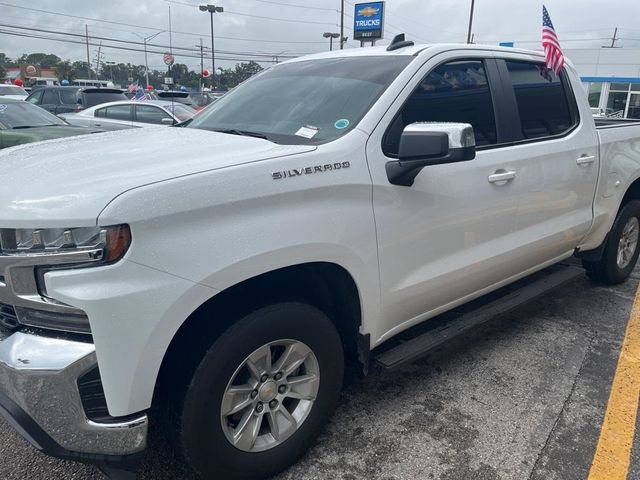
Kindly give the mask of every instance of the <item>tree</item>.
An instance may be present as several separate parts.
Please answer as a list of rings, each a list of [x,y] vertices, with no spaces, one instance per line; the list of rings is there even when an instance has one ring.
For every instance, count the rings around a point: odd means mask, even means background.
[[[0,82],[1,82],[5,79],[6,75],[6,71],[3,65],[1,63],[0,65]]]
[[[36,64],[44,68],[54,67],[56,65],[61,62],[61,59],[57,56],[53,54],[37,53],[30,54],[24,54],[18,58],[18,63],[23,64]]]
[[[234,69],[221,69],[221,74],[216,75],[216,87],[227,90],[236,86],[264,69],[257,63],[251,60],[250,62],[237,64]]]
[[[71,64],[72,72],[72,78],[90,78],[90,72],[91,66],[85,61],[75,61]]]
[[[55,70],[57,78],[61,81],[65,79],[71,81],[74,76],[74,71],[70,60],[66,60],[60,62],[55,65]]]

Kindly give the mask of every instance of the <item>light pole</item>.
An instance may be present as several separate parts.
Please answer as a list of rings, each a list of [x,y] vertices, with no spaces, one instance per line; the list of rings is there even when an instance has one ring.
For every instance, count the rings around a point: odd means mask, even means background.
[[[212,91],[215,90],[215,63],[214,40],[214,26],[213,17],[214,13],[220,13],[224,12],[224,8],[220,6],[216,6],[211,4],[205,5],[199,5],[199,10],[201,11],[210,13],[211,42],[212,66]]]
[[[145,64],[145,76],[146,88],[150,87],[149,86],[148,64],[147,51],[147,41],[148,41],[154,38],[160,34],[165,32],[165,30],[162,30],[152,35],[147,37],[143,37],[138,34],[134,32],[131,32],[135,35],[142,39],[143,39],[144,48]]]
[[[340,37],[340,33],[324,32],[323,35],[324,38],[329,38],[330,40],[330,51],[332,51],[332,47],[333,41],[334,38],[338,38]]]
[[[105,64],[109,66],[110,75],[110,79],[113,84],[113,77],[112,66],[116,64],[116,62],[112,61],[106,61]]]
[[[471,4],[469,22],[467,40],[467,44],[473,43],[472,42],[472,27],[474,11],[474,6],[475,0],[471,0]]]

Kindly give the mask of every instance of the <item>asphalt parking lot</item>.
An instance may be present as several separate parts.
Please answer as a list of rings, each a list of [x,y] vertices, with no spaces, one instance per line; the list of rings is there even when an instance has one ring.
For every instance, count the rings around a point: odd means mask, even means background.
[[[452,480],[535,479],[599,479],[589,473],[601,429],[622,342],[640,278],[640,269],[636,269],[628,283],[614,287],[596,286],[581,276],[562,287],[450,343],[445,347],[410,365],[393,372],[375,371],[364,379],[350,377],[335,417],[313,449],[296,465],[279,476],[278,480],[309,479],[377,479],[381,480],[436,479]],[[103,479],[103,475],[91,467],[49,458],[35,451],[0,419],[0,478],[6,480]],[[154,438],[139,479],[191,479],[159,439]],[[640,440],[635,436],[627,479],[640,479]]]

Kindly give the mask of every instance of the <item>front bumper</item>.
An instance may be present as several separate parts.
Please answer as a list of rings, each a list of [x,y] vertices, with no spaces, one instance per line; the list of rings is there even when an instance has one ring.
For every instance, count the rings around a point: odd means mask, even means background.
[[[134,468],[146,446],[148,423],[147,414],[140,414],[121,419],[109,419],[109,423],[101,423],[89,420],[85,412],[78,387],[78,378],[96,366],[95,346],[90,343],[20,332],[12,333],[0,329],[0,414],[5,417],[12,426],[36,448],[50,455],[96,464],[121,468]]]

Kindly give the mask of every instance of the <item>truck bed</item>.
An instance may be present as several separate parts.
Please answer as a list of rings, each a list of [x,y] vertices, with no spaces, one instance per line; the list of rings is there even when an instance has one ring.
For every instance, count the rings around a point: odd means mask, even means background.
[[[597,129],[616,127],[634,125],[640,124],[640,119],[630,119],[610,117],[594,117],[595,124]]]

